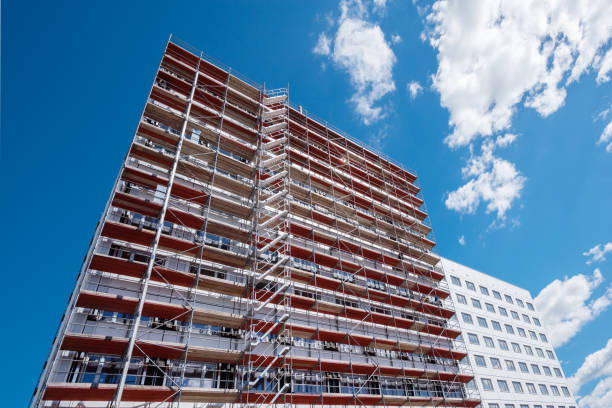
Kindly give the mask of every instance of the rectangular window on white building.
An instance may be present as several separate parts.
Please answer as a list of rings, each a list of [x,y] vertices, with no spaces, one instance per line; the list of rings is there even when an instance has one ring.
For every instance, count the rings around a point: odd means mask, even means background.
[[[522,373],[529,373],[528,367],[526,363],[522,362],[519,362],[519,368]]]
[[[532,311],[534,311],[534,307],[533,306],[530,302],[526,302],[527,306],[528,309]]]
[[[493,329],[498,331],[502,331],[501,326],[499,322],[495,321],[492,320],[491,322]]]
[[[509,371],[516,371],[516,368],[514,362],[511,360],[505,360],[506,366]]]
[[[484,391],[494,391],[492,382],[490,379],[486,378],[481,378],[481,380],[482,386]]]
[[[500,348],[503,350],[509,350],[508,345],[506,341],[501,339],[498,339],[498,343]]]
[[[537,394],[535,386],[533,383],[526,383],[527,389],[529,394]]]
[[[514,381],[512,382],[514,390],[517,393],[524,393],[523,388],[521,383],[517,381]]]
[[[499,390],[501,391],[499,392],[508,392],[510,391],[508,387],[507,382],[504,380],[497,380]]]
[[[469,281],[465,281],[466,285],[466,286],[469,290],[476,291],[475,285],[471,282]]]
[[[508,324],[505,324],[505,329],[508,334],[514,334],[514,331],[512,326]]]
[[[550,386],[552,394],[555,396],[560,396],[560,393],[558,387],[554,385],[552,385]]]
[[[516,301],[517,305],[520,307],[524,308],[524,304],[523,301],[517,298]]]
[[[480,344],[477,335],[472,333],[468,333],[468,339],[471,344],[478,345]]]
[[[548,389],[546,385],[544,384],[539,384],[540,393],[543,395],[549,395]]]
[[[504,295],[505,299],[507,303],[514,304],[512,297],[508,295]]]
[[[458,294],[456,295],[458,303],[464,304],[468,304],[467,303],[465,296],[461,295],[462,294]]]
[[[486,346],[490,348],[495,348],[493,339],[491,337],[483,336],[483,339]]]
[[[473,320],[471,315],[467,313],[462,313],[462,318],[464,322],[469,324],[473,324]]]
[[[535,364],[531,364],[531,368],[533,373],[539,375],[541,374],[541,372],[538,365]]]
[[[493,290],[492,292],[494,297],[499,300],[501,300],[501,294],[497,291]]]
[[[451,276],[451,281],[454,285],[458,286],[462,286],[461,284],[461,280],[457,277],[455,276]]]
[[[480,286],[480,290],[482,294],[489,296],[489,292],[487,288],[483,286]]]
[[[493,305],[489,303],[485,303],[486,308],[488,312],[495,313],[495,309]]]
[[[480,309],[482,309],[480,301],[477,299],[472,298],[471,300],[472,302],[473,307]]]
[[[477,317],[478,322],[479,326],[480,326],[484,328],[488,328],[487,320],[481,317]]]
[[[510,344],[512,344],[513,351],[520,354],[521,353],[521,349],[519,344],[514,342]]]
[[[541,325],[540,321],[539,320],[539,319],[534,317],[533,320],[533,321],[535,325],[540,327]]]
[[[498,369],[502,369],[502,367],[499,359],[497,358],[491,357],[490,359],[491,365],[493,368]]]
[[[507,310],[503,307],[498,307],[499,311],[499,314],[506,317],[508,316]]]

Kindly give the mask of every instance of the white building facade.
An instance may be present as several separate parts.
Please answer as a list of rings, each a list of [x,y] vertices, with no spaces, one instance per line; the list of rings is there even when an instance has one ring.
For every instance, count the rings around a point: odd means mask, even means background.
[[[576,408],[576,404],[552,345],[544,328],[529,291],[447,259],[441,259],[456,309],[456,315],[474,372],[476,385],[480,392],[483,408]]]

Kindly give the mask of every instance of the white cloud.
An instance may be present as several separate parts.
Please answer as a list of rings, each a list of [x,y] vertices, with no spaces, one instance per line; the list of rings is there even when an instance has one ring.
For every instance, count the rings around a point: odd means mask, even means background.
[[[411,99],[415,99],[422,91],[423,89],[419,82],[415,81],[412,81],[407,84],[407,89],[409,92]]]
[[[458,242],[461,246],[465,246],[466,244],[465,238],[463,234],[458,240]]]
[[[508,134],[498,136],[496,139],[495,144],[498,147],[506,147],[510,145],[515,141],[517,137],[516,135],[511,133],[506,133]]]
[[[608,408],[612,407],[612,377],[607,377],[597,383],[591,394],[587,395],[580,399],[578,403],[581,408]]]
[[[320,55],[329,55],[330,53],[330,46],[331,42],[330,40],[325,33],[321,33],[315,46],[313,49],[313,53]]]
[[[598,62],[599,69],[598,74],[596,79],[599,84],[604,83],[610,81],[609,73],[612,72],[612,49],[610,49]]]
[[[314,49],[317,54],[329,56],[335,64],[348,72],[351,83],[355,91],[350,100],[361,119],[367,126],[385,117],[386,113],[381,106],[375,106],[384,96],[395,90],[395,85],[392,75],[392,71],[396,58],[379,25],[368,20],[368,11],[366,6],[361,0],[342,0],[340,4],[341,14],[338,20],[338,28],[333,37],[333,45],[331,39],[327,44],[327,50],[321,40],[323,34],[319,38],[317,45]],[[385,1],[377,1],[374,6],[380,8],[385,6]],[[320,50],[329,52],[316,52]]]
[[[446,208],[465,213],[474,213],[481,202],[486,202],[486,213],[497,212],[497,219],[504,219],[507,211],[511,208],[513,201],[519,198],[526,180],[516,169],[513,164],[494,155],[494,143],[489,141],[481,145],[481,154],[477,156],[472,154],[466,165],[462,170],[462,174],[465,179],[469,179],[466,184],[449,193],[445,201]],[[506,146],[514,140],[512,135],[507,135],[497,140],[500,146]]]
[[[594,319],[612,303],[612,286],[608,287],[605,293],[600,297],[592,299],[593,291],[600,286],[604,279],[599,269],[595,269],[592,276],[586,276],[582,274],[575,275],[570,278],[565,277],[564,280],[555,280],[546,286],[537,296],[534,300],[550,335],[552,344],[556,347],[563,345],[573,337],[585,324]]]
[[[391,36],[391,40],[393,44],[397,44],[401,42],[402,40],[401,36],[398,34],[394,34]]]
[[[612,242],[609,242],[605,244],[599,244],[595,246],[586,252],[583,253],[584,256],[591,257],[591,259],[587,260],[585,264],[590,264],[594,262],[600,262],[606,260],[605,256],[608,252],[612,252]]]
[[[606,151],[609,153],[612,153],[612,121],[608,123],[608,124],[604,129],[598,141],[597,140],[597,144],[605,144],[609,142],[606,147]]]
[[[575,392],[578,392],[583,385],[595,379],[607,376],[612,376],[612,337],[603,348],[588,355],[581,366],[572,377],[569,377],[568,380]]]

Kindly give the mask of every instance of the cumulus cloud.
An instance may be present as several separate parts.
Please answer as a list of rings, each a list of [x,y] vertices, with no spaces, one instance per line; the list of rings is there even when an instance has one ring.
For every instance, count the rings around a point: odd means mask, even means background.
[[[612,337],[603,348],[588,355],[581,366],[572,377],[567,379],[577,393],[583,385],[595,379],[607,376],[612,376]]]
[[[422,86],[416,81],[412,81],[407,84],[407,89],[410,95],[411,99],[415,99],[422,91]]]
[[[581,408],[608,408],[612,407],[612,377],[608,377],[600,381],[599,381],[591,393],[587,395],[580,399],[578,403]]]
[[[597,140],[597,144],[604,144],[608,143],[606,147],[606,151],[611,154],[612,150],[612,121],[608,123],[608,124],[604,129],[598,141]]]
[[[459,237],[458,242],[461,246],[465,246],[466,244],[465,238],[463,234],[462,236]]]
[[[612,251],[612,242],[609,242],[605,244],[599,244],[595,246],[589,250],[583,253],[583,255],[591,258],[586,261],[586,264],[590,264],[594,262],[600,262],[606,260],[605,256],[607,253]]]
[[[333,36],[333,41],[323,33],[319,36],[318,42],[312,51],[319,55],[328,56],[336,65],[347,72],[355,92],[350,100],[364,124],[369,125],[385,117],[386,113],[382,106],[375,106],[384,96],[395,90],[395,84],[392,75],[392,71],[396,58],[380,26],[373,22],[369,21],[368,9],[365,3],[360,0],[341,0],[340,6],[341,13],[337,23],[337,30]],[[378,1],[372,6],[379,9],[385,6],[385,1]]]
[[[394,34],[391,36],[391,40],[393,44],[397,44],[401,42],[402,40],[401,36],[398,34]]]
[[[596,298],[592,298],[593,291],[600,286],[604,279],[599,269],[595,269],[591,277],[581,274],[574,275],[570,278],[566,277],[562,280],[556,279],[545,287],[534,300],[545,325],[549,331],[552,344],[556,347],[563,345],[568,341],[587,323],[599,316],[612,302],[612,286],[609,286],[603,295]]]
[[[598,62],[599,69],[598,74],[596,79],[599,84],[604,83],[610,80],[609,74],[612,70],[612,49],[610,49]]]

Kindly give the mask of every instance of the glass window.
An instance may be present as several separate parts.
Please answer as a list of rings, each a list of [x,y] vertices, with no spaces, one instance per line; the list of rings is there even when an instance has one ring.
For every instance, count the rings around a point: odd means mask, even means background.
[[[553,359],[554,361],[555,357],[553,353],[552,350],[546,350],[547,356],[549,359]]]
[[[529,332],[530,336],[533,340],[537,340],[538,338],[535,332],[530,330]]]
[[[534,311],[534,307],[533,306],[530,302],[526,302],[527,306],[528,309],[532,311]]]
[[[524,393],[523,388],[520,382],[514,381],[512,382],[514,390],[517,393]]]
[[[505,403],[504,408],[515,408],[515,405],[513,404],[506,404]]]
[[[544,373],[547,376],[552,376],[552,371],[551,373],[550,367],[546,366],[542,366]]]
[[[509,350],[508,345],[506,341],[501,339],[498,339],[499,347],[503,350]]]
[[[487,320],[481,317],[477,317],[478,322],[479,326],[480,326],[484,328],[488,328]]]
[[[561,389],[563,393],[564,396],[569,397],[570,397],[570,393],[567,387],[563,386],[562,385]]]
[[[475,364],[478,366],[482,367],[486,367],[486,362],[484,356],[480,355],[474,355]]]
[[[492,320],[491,322],[493,329],[498,331],[502,331],[501,326],[499,322],[495,321]]]
[[[542,349],[538,348],[536,348],[536,352],[539,357],[544,358],[544,354]]]
[[[521,349],[518,343],[513,343],[515,342],[511,343],[512,345],[512,349],[513,347],[514,352],[519,353],[521,353]]]
[[[495,313],[495,309],[493,305],[489,303],[485,303],[486,308],[488,312]]]
[[[504,295],[506,302],[511,303],[509,304],[514,304],[512,297],[508,295]]]
[[[516,301],[517,305],[521,307],[524,307],[524,305],[523,301],[517,298]]]
[[[522,314],[523,321],[526,323],[530,324],[531,322],[531,321],[528,315],[524,314]]]
[[[511,360],[505,360],[506,365],[508,370],[511,371],[516,371],[516,368],[514,362]]]
[[[458,286],[462,286],[461,283],[460,279],[459,278],[455,276],[451,276],[451,281],[454,285]]]
[[[494,348],[494,342],[492,338],[491,337],[483,336],[483,338],[484,342],[487,347]]]
[[[499,300],[501,300],[501,294],[497,291],[493,290],[492,292],[494,297]]]
[[[556,377],[560,377],[561,379],[562,375],[561,371],[560,369],[555,367],[554,369],[553,367],[553,370],[555,374]]]
[[[542,333],[539,333],[540,338],[542,342],[548,342],[546,335]]]
[[[456,297],[457,297],[457,301],[462,304],[467,304],[467,302],[465,296],[461,295],[462,294],[457,294]]]
[[[519,315],[516,311],[511,311],[511,316],[516,320],[520,320]]]
[[[489,292],[487,288],[483,286],[480,286],[480,289],[481,293],[488,296],[489,294]]]
[[[517,327],[517,331],[518,333],[521,337],[525,337],[525,338],[527,337],[526,334],[525,330],[523,328]]]
[[[533,320],[534,324],[537,326],[541,326],[540,320],[539,319],[534,317]]]
[[[541,372],[538,365],[535,364],[531,364],[531,368],[533,373],[539,375],[541,374]]]
[[[492,367],[498,369],[502,369],[502,367],[499,359],[497,358],[491,357],[490,360]]]
[[[512,326],[508,324],[505,324],[505,329],[508,334],[514,334],[514,331]]]
[[[462,318],[464,322],[469,324],[473,324],[473,320],[470,314],[464,313],[462,313]]]
[[[529,373],[527,364],[523,362],[519,362],[519,368],[522,373]]]
[[[469,290],[476,291],[475,286],[472,282],[468,281],[465,281],[466,285],[466,286]]]
[[[522,404],[518,407],[521,408],[529,408],[529,406],[525,404]]]
[[[509,392],[509,389],[506,381],[504,380],[497,380],[499,390],[502,392]]]
[[[486,378],[481,378],[481,380],[482,386],[484,391],[494,391],[492,382],[490,379]]]
[[[506,309],[502,307],[498,307],[500,315],[505,316],[506,316],[507,318],[508,314]]]
[[[552,394],[556,396],[560,396],[560,393],[557,386],[553,385],[550,386]]]
[[[543,395],[549,395],[548,389],[547,388],[545,384],[539,384],[540,393]]]
[[[499,405],[496,403],[489,403],[488,406],[488,408],[499,408]]]
[[[472,302],[473,307],[480,309],[481,309],[481,304],[479,300],[477,299],[472,298],[471,300]]]
[[[524,348],[527,355],[533,355],[533,351],[531,347],[527,345],[524,345]]]
[[[526,383],[527,389],[530,394],[537,394],[535,386],[533,383]]]
[[[477,335],[472,333],[468,333],[468,339],[471,344],[479,345],[480,344]]]

